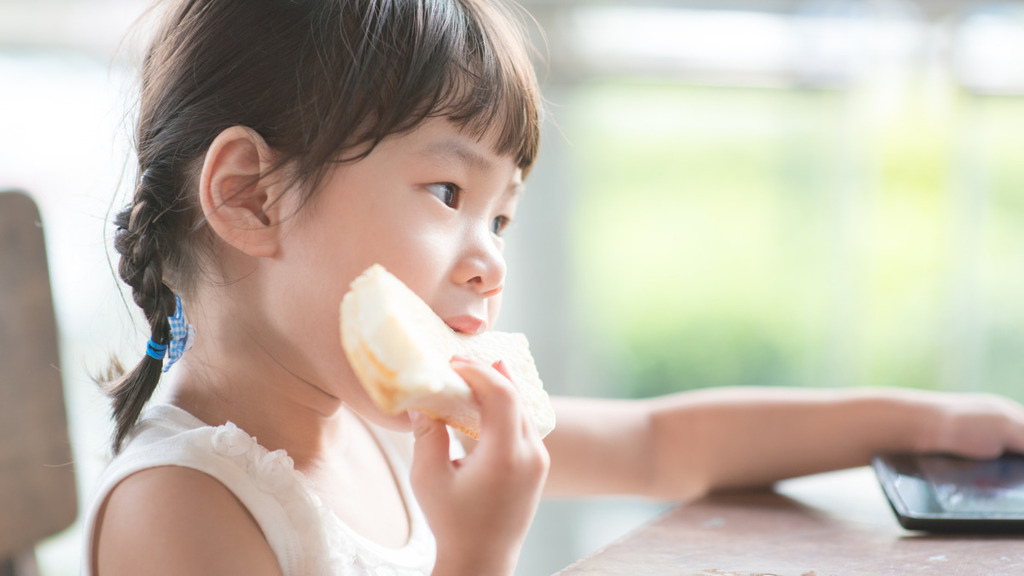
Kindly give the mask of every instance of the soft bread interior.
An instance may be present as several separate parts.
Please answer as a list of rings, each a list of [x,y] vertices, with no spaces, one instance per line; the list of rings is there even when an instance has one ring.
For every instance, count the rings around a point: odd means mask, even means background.
[[[544,436],[554,428],[554,412],[540,379],[525,336],[521,334],[490,331],[473,336],[458,333],[445,324],[420,298],[380,265],[373,265],[353,282],[341,305],[341,327],[342,345],[355,373],[373,401],[383,411],[396,414],[412,409],[420,410],[475,438],[479,435],[479,411],[468,386],[449,366],[452,355],[461,355],[490,364],[502,359],[518,392],[525,414],[533,420],[539,433]]]

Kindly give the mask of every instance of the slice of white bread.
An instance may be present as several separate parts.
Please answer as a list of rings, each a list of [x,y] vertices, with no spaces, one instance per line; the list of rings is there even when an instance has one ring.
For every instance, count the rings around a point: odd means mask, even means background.
[[[498,360],[503,361],[519,394],[524,414],[533,421],[542,438],[554,428],[554,411],[543,387],[524,334],[490,331],[471,336],[454,331],[422,300],[404,284],[381,266],[374,264],[353,281],[341,304],[341,334],[342,346],[357,377],[379,409],[392,415],[411,410],[419,410],[474,438],[478,438],[480,427],[479,409],[467,384],[450,366],[451,357],[459,355],[492,364]]]

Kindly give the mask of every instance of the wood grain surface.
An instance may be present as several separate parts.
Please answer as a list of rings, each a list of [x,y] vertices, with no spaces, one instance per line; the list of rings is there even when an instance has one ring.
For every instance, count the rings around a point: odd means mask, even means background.
[[[786,481],[773,490],[715,494],[688,505],[676,507],[622,539],[558,572],[557,576],[607,575],[730,576],[892,576],[940,575],[1017,576],[1024,574],[1024,537],[1011,535],[971,535],[945,536],[905,531],[900,527],[869,468],[860,468]]]

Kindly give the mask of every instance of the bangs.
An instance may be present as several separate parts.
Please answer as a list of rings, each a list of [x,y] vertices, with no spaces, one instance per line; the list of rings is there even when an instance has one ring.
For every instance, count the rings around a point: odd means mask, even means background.
[[[412,131],[430,117],[444,117],[469,134],[488,143],[497,155],[510,156],[525,175],[537,157],[540,137],[541,99],[523,27],[509,9],[479,0],[336,0],[326,3],[341,11],[326,18],[340,23],[341,33],[332,26],[312,34],[311,45],[319,48],[315,60],[321,73],[312,82],[311,98],[300,104],[307,110],[300,115],[322,121],[303,124],[310,132],[301,139],[308,143],[300,161],[312,172],[322,172],[328,163],[353,161],[364,157],[387,136]]]
[[[471,14],[465,29],[465,47],[454,45],[446,57],[449,64],[446,82],[441,86],[442,94],[431,115],[447,117],[462,129],[479,138],[489,138],[495,154],[514,157],[517,165],[526,172],[534,162],[539,148],[541,109],[539,90],[526,47],[525,33],[515,25],[515,20],[497,6],[466,0],[464,6]]]

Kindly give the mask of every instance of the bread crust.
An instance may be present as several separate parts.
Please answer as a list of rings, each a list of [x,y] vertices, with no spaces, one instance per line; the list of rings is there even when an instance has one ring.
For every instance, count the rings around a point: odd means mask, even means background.
[[[397,414],[410,410],[419,410],[474,438],[478,438],[480,426],[479,409],[468,386],[448,365],[453,355],[460,355],[491,364],[501,359],[508,369],[525,414],[533,421],[539,433],[544,436],[554,428],[554,411],[542,384],[524,334],[492,331],[473,336],[457,333],[449,327],[413,292],[379,264],[374,264],[353,281],[341,304],[341,336],[342,346],[353,370],[375,405],[385,413]]]

